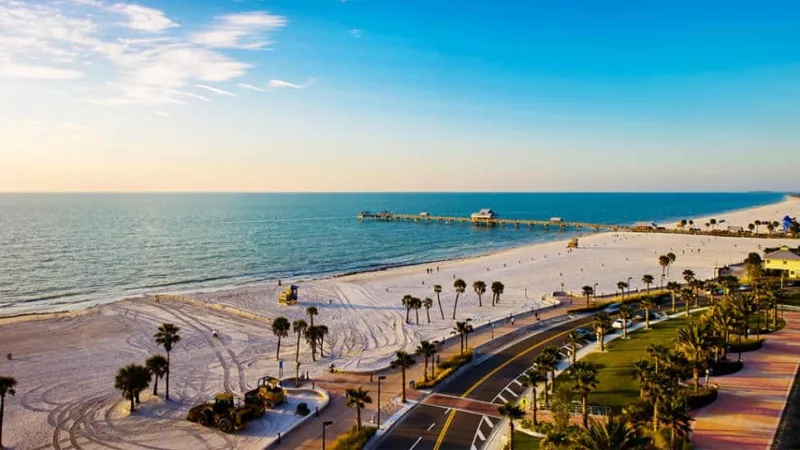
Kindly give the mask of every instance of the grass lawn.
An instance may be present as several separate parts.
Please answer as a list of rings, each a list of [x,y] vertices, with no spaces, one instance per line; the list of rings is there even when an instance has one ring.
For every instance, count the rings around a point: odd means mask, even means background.
[[[539,444],[540,438],[535,437],[519,431],[515,431],[514,436],[514,445],[516,449],[533,450],[539,449]]]
[[[598,367],[598,388],[589,397],[589,404],[608,406],[616,411],[620,411],[624,405],[630,404],[639,398],[639,382],[632,377],[634,364],[638,360],[647,358],[646,348],[652,344],[660,343],[669,347],[673,347],[672,342],[677,335],[677,330],[686,326],[689,320],[685,317],[679,317],[656,324],[652,324],[650,330],[639,330],[629,333],[629,339],[625,340],[619,338],[607,344],[605,353],[591,353],[581,360],[593,363]],[[564,372],[557,377],[556,384],[569,382],[568,373]]]

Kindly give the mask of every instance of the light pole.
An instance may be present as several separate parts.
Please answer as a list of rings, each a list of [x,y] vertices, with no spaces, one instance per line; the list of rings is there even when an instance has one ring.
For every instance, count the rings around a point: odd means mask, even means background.
[[[466,321],[466,328],[464,336],[465,340],[465,349],[469,348],[468,347],[468,334],[471,330],[471,326],[472,318],[467,318]]]
[[[597,289],[598,283],[594,283],[593,288],[593,299],[596,303],[597,292]]]
[[[633,279],[632,277],[628,277],[627,279],[628,289],[628,295],[630,295],[631,287],[631,280]]]
[[[334,421],[324,421],[322,425],[323,425],[322,434],[322,450],[325,450],[326,446],[326,428],[331,425]]]
[[[379,376],[378,377],[378,400],[377,421],[377,425],[378,429],[380,429],[381,417],[381,381],[387,378],[386,377],[385,375],[381,375]]]

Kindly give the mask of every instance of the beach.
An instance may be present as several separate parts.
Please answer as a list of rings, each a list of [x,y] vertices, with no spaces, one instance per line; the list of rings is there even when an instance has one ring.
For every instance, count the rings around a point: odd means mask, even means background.
[[[598,295],[616,293],[618,281],[630,282],[631,290],[646,288],[640,279],[647,273],[655,278],[654,288],[662,283],[658,256],[671,252],[677,257],[663,281],[682,281],[682,271],[692,269],[701,280],[713,277],[715,268],[742,261],[748,253],[783,244],[797,246],[797,240],[723,237],[703,235],[615,232],[580,235],[578,249],[568,250],[564,240],[513,248],[482,256],[299,282],[299,304],[289,306],[277,304],[277,294],[293,280],[275,284],[128,299],[72,313],[0,319],[0,346],[13,357],[2,360],[0,372],[18,379],[17,396],[7,397],[5,443],[11,448],[160,448],[262,448],[274,434],[274,427],[265,424],[228,436],[183,420],[189,407],[225,390],[239,396],[255,386],[259,376],[278,375],[277,340],[270,328],[272,318],[308,319],[304,308],[315,305],[319,312],[313,322],[328,326],[323,357],[314,362],[307,344],[300,342],[300,371],[318,375],[333,362],[340,370],[371,371],[386,366],[398,350],[413,351],[420,341],[448,338],[453,327],[454,279],[462,278],[468,290],[457,299],[456,320],[471,319],[477,327],[516,314],[550,306],[551,293],[563,290],[580,295],[582,285],[596,286]],[[143,395],[143,411],[128,419],[125,401],[113,387],[114,374],[121,366],[133,362],[142,363],[147,356],[161,352],[151,337],[163,321],[180,326],[183,339],[172,352],[171,403]],[[779,203],[713,216],[723,226],[746,226],[756,220],[780,221],[784,215],[800,216],[800,199],[789,198]],[[409,324],[401,300],[405,294],[434,300],[430,311],[410,312]],[[281,352],[287,377],[293,375],[296,335],[291,333],[282,341]],[[497,306],[491,306],[491,283],[500,280],[505,287]],[[471,286],[479,279],[488,285],[481,305]],[[440,284],[443,319],[432,286]],[[711,217],[686,217],[702,227]],[[267,414],[264,424],[282,420]]]

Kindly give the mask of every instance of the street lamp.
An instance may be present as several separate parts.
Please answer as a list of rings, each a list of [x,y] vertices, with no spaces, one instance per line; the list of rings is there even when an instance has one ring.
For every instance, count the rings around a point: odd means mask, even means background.
[[[381,381],[387,378],[386,377],[385,375],[381,375],[379,376],[378,377],[378,400],[377,421],[377,426],[379,430],[380,428],[381,410]]]
[[[597,289],[598,283],[594,283],[593,288],[593,299],[596,303],[597,292]]]
[[[322,425],[323,425],[322,434],[322,450],[325,450],[326,446],[326,428],[331,425],[334,421],[324,421]]]
[[[628,293],[630,296],[631,286],[631,280],[633,279],[632,277],[628,277],[627,279],[628,289]]]

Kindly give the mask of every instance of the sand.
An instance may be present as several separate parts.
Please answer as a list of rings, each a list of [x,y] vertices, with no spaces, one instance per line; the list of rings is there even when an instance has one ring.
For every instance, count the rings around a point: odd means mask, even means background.
[[[270,320],[281,314],[291,320],[306,318],[305,308],[313,304],[320,311],[314,322],[329,326],[330,334],[325,341],[325,356],[314,363],[304,341],[300,346],[301,371],[319,374],[333,361],[338,368],[367,372],[387,365],[396,350],[413,350],[420,340],[447,337],[453,325],[454,277],[465,279],[469,291],[458,299],[457,320],[472,318],[477,325],[545,305],[541,297],[562,289],[579,292],[583,285],[597,285],[598,294],[615,292],[617,282],[631,280],[632,289],[643,288],[642,275],[651,273],[660,284],[659,255],[672,251],[678,256],[667,280],[680,280],[683,269],[693,269],[701,279],[713,276],[714,267],[741,261],[749,252],[786,243],[797,246],[796,240],[629,233],[602,233],[580,237],[580,248],[569,253],[563,241],[510,249],[486,256],[299,283],[300,304],[280,307],[276,301],[278,286],[261,286],[188,294],[178,299],[148,297],[119,301],[76,314],[0,320],[0,346],[14,358],[0,362],[0,373],[18,378],[17,396],[7,398],[4,444],[15,449],[62,448],[257,448],[267,444],[291,422],[276,412],[272,422],[261,422],[236,435],[225,435],[182,420],[190,406],[224,390],[239,395],[254,386],[261,375],[279,375],[275,356],[277,340],[270,330]],[[147,356],[160,351],[151,338],[159,323],[170,322],[180,326],[183,339],[172,353],[172,402],[144,395],[142,411],[128,418],[127,404],[112,387],[116,369],[130,362],[143,362]],[[786,214],[800,217],[800,200],[790,199],[778,204],[714,216],[730,225],[745,226],[755,220],[779,220]],[[420,326],[412,310],[410,324],[405,324],[405,309],[400,302],[404,294],[435,300],[429,325],[425,309],[419,311]],[[506,288],[498,306],[491,307],[491,292],[484,295],[482,308],[470,286],[476,280],[504,282]],[[284,376],[293,376],[296,336],[292,334],[282,342],[281,357],[286,361]],[[441,297],[445,319],[441,317],[432,288],[435,283],[444,287]],[[219,339],[210,336],[213,329],[219,330]],[[163,380],[158,388],[163,396]]]

